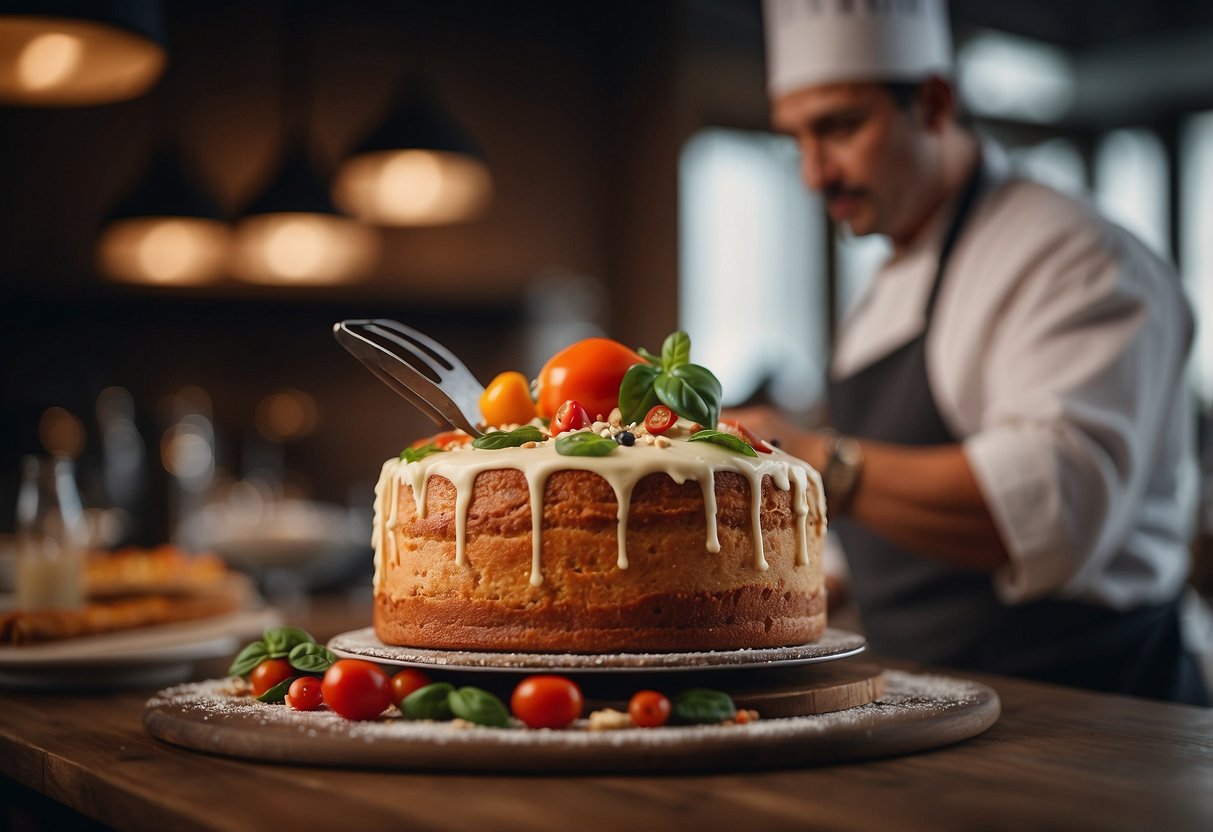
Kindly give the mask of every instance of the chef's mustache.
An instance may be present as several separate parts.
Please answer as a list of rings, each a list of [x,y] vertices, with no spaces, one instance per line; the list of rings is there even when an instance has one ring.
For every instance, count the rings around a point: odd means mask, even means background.
[[[867,196],[867,189],[859,187],[851,187],[841,184],[833,184],[825,187],[822,191],[822,195],[827,202],[839,198],[847,197],[860,198]]]

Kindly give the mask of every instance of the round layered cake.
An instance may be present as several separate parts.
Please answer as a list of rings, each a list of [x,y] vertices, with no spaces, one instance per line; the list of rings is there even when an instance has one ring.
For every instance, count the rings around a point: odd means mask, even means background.
[[[782,646],[812,642],[825,630],[826,602],[820,563],[826,515],[819,476],[808,464],[768,446],[753,455],[684,435],[649,437],[641,427],[630,443],[599,456],[562,454],[553,438],[492,451],[461,443],[413,460],[393,459],[385,463],[376,490],[374,601],[374,627],[383,643],[424,648],[562,652],[670,651]],[[606,439],[622,431],[618,425],[600,429]]]

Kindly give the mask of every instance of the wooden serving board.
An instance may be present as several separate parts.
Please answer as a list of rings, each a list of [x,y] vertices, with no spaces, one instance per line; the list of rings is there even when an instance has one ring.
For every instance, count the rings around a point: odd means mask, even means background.
[[[144,718],[145,730],[161,740],[203,752],[293,764],[395,769],[519,772],[551,771],[572,772],[739,769],[827,763],[900,754],[951,744],[982,733],[997,720],[1001,707],[996,693],[986,685],[957,679],[887,671],[876,677],[885,681],[878,698],[864,705],[818,715],[763,719],[747,725],[674,726],[590,732],[582,722],[564,731],[470,727],[461,729],[449,723],[409,722],[391,714],[371,722],[350,722],[325,709],[302,714],[282,705],[266,705],[249,696],[225,695],[225,679],[168,688],[147,702]],[[852,679],[822,690],[849,688],[866,684]],[[838,693],[820,694],[822,702]]]
[[[729,692],[738,708],[757,710],[764,717],[806,716],[834,712],[865,705],[878,699],[885,687],[883,671],[877,664],[846,661],[826,665],[702,673],[692,678],[683,673],[673,674],[658,673],[620,678],[581,677],[577,679],[587,699],[587,711],[608,707],[626,711],[628,698],[637,690],[645,688],[673,692],[690,687],[718,689]],[[463,679],[461,683],[493,687],[505,699],[521,676],[504,680],[505,686],[497,685],[480,675],[473,679]]]

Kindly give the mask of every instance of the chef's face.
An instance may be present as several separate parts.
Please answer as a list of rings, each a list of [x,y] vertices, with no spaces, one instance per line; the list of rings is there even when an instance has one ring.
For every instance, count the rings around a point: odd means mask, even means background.
[[[774,99],[772,121],[775,129],[796,138],[802,158],[802,176],[807,186],[823,195],[829,214],[837,222],[846,223],[856,235],[879,233],[895,237],[918,224],[922,209],[919,185],[929,171],[932,158],[928,151],[929,134],[916,108],[900,108],[884,86],[872,83],[822,85],[799,90]]]

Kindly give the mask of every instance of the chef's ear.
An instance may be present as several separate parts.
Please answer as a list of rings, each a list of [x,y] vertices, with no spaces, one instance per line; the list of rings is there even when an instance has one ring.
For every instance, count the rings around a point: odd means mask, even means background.
[[[915,101],[915,112],[923,127],[932,132],[941,132],[949,123],[961,121],[955,85],[949,80],[940,76],[931,76],[918,85]]]

